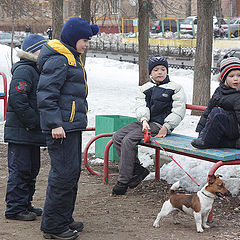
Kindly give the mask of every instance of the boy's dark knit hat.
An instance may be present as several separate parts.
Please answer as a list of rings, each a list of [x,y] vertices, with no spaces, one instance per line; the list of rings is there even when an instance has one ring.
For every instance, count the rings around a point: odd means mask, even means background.
[[[223,59],[220,64],[220,80],[223,82],[225,82],[226,78],[230,71],[235,70],[240,70],[240,60],[236,57],[228,57],[230,58]]]
[[[31,34],[25,38],[22,44],[22,50],[26,52],[30,52],[33,53],[41,49],[42,47],[47,41],[43,36],[36,34]]]
[[[155,66],[161,65],[166,67],[168,73],[168,63],[167,59],[163,56],[159,54],[157,54],[152,56],[149,59],[148,63],[148,67],[149,75],[151,74],[152,70]]]
[[[78,40],[82,39],[86,39],[90,40],[92,36],[97,34],[99,32],[99,28],[98,25],[93,24],[91,25],[85,20],[79,17],[73,17],[69,19],[68,20],[64,25],[61,32],[61,41],[66,44],[69,45],[75,49],[76,49],[76,44]]]

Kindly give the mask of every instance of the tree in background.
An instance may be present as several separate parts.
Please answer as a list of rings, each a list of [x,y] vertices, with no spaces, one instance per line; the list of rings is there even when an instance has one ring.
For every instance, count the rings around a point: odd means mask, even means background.
[[[91,5],[91,0],[82,0],[81,16],[82,18],[86,20],[90,23],[91,15],[90,7]]]
[[[15,30],[16,23],[17,19],[20,19],[26,17],[32,18],[36,20],[35,17],[35,15],[39,15],[40,12],[39,11],[37,7],[38,5],[38,1],[36,0],[27,1],[21,0],[0,0],[1,6],[4,12],[6,12],[11,18],[12,23],[11,26],[12,39],[11,46],[11,64],[13,64],[13,42]]]
[[[153,10],[156,16],[158,16],[158,18],[164,18],[168,17],[183,18],[185,14],[185,7],[190,7],[190,15],[191,13],[191,0],[153,0]]]
[[[53,38],[56,39],[60,39],[61,32],[63,25],[63,0],[52,0],[52,20]]]
[[[202,105],[206,106],[210,98],[211,69],[212,61],[212,49],[213,33],[213,17],[212,4],[212,0],[198,0],[197,3],[198,21],[196,47],[194,69],[194,75],[193,98],[193,104]]]
[[[91,0],[82,0],[82,6],[81,13],[81,17],[86,20],[90,23],[91,15],[90,7],[91,5]],[[84,66],[85,64],[87,51],[86,50],[82,56],[82,59]]]
[[[221,19],[224,18],[222,11],[221,2],[221,0],[217,0],[213,1],[213,15],[216,16],[216,17]]]
[[[191,16],[191,0],[186,0],[186,17]]]
[[[139,7],[138,18],[138,27],[139,35],[138,39],[139,51],[138,55],[139,57],[139,85],[142,85],[148,81],[148,70],[147,65],[148,57],[148,51],[149,31],[149,10],[151,6],[151,4],[150,0],[138,0]]]

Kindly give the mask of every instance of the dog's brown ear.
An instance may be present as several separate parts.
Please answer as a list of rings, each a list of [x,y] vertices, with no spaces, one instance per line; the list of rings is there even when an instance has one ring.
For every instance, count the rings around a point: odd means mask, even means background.
[[[222,177],[222,175],[218,175],[220,174],[216,175],[216,178]]]
[[[216,180],[216,176],[214,175],[208,175],[208,184],[213,184]]]

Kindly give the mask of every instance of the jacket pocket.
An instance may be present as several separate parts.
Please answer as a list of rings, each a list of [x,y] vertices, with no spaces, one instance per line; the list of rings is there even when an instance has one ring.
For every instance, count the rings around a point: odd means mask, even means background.
[[[70,117],[69,122],[73,122],[74,121],[75,111],[75,101],[73,101],[72,104],[72,108]]]

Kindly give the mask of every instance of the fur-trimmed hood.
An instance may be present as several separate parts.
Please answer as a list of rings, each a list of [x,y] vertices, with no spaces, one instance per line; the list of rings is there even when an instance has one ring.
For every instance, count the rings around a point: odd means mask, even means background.
[[[35,69],[35,71],[39,73],[36,62],[37,62],[38,57],[39,56],[28,52],[26,52],[21,50],[17,52],[17,55],[20,59],[20,61],[16,62],[12,67],[11,71],[12,75],[16,69],[21,66],[23,66],[25,70],[27,66],[29,66]]]
[[[28,52],[26,52],[22,50],[21,50],[17,52],[17,56],[21,59],[26,59],[32,61],[36,63],[37,61],[38,55]]]

